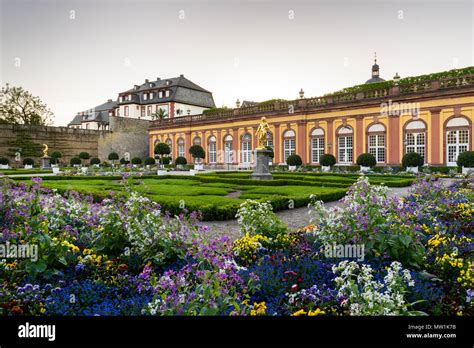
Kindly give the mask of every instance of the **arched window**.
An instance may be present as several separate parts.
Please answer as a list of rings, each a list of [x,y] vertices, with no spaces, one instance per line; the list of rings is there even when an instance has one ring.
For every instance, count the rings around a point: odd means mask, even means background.
[[[243,164],[247,164],[251,163],[251,148],[252,150],[251,143],[251,139],[252,139],[250,134],[247,133],[242,136],[241,147],[241,152],[242,162]]]
[[[338,140],[338,162],[341,164],[352,164],[353,160],[353,129],[349,126],[344,126],[339,129],[337,134]]]
[[[385,136],[386,132],[384,124],[377,123],[372,125],[367,129],[368,137],[368,152],[373,155],[376,159],[377,163],[385,163],[386,159],[386,147],[385,149],[386,140]]]
[[[231,135],[226,135],[224,139],[224,163],[228,164],[229,163],[233,163],[233,148],[232,143],[233,139]]]
[[[185,157],[185,142],[183,138],[179,138],[177,142],[178,146],[178,156],[181,157]]]
[[[173,158],[172,143],[172,141],[169,137],[166,141],[166,143],[170,148],[170,154],[168,156],[171,158]]]
[[[324,154],[325,148],[325,144],[324,133],[323,129],[319,128],[315,128],[311,133],[311,162],[314,163],[319,163],[320,159],[320,157]]]
[[[285,131],[283,135],[284,155],[283,159],[284,159],[285,164],[288,157],[296,153],[296,135],[294,131],[290,129],[290,130]]]
[[[194,137],[193,141],[193,145],[201,145],[201,138],[199,136],[195,136],[197,137]]]
[[[273,150],[273,133],[270,131],[267,132],[266,145],[267,147],[271,147]]]
[[[456,162],[458,157],[461,153],[469,150],[469,123],[467,119],[463,117],[456,117],[450,119],[446,124],[445,128],[446,136],[446,161],[448,166],[456,166]]]
[[[405,138],[404,142],[405,146],[405,153],[410,153],[415,152],[420,154],[425,161],[426,141],[426,125],[421,121],[417,120],[415,121],[411,121],[405,125]]]
[[[217,162],[217,155],[216,142],[216,138],[215,136],[211,136],[209,139],[208,147],[209,157],[209,163],[213,164]]]

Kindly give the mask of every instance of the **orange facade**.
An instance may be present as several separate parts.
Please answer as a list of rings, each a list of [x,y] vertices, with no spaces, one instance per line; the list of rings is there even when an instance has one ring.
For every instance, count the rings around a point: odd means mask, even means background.
[[[370,152],[375,156],[379,165],[399,165],[404,154],[408,152],[419,152],[430,165],[455,165],[456,159],[461,152],[473,149],[474,95],[474,75],[468,75],[436,81],[425,82],[401,87],[397,86],[378,90],[288,101],[277,101],[272,104],[258,105],[252,107],[231,109],[221,112],[171,118],[152,122],[149,132],[150,155],[153,155],[154,143],[165,142],[171,145],[173,159],[182,154],[192,163],[188,150],[191,145],[198,143],[207,151],[204,163],[219,166],[250,167],[253,161],[253,151],[256,146],[256,130],[262,116],[266,117],[271,129],[267,142],[274,150],[274,164],[284,164],[287,157],[292,154],[299,154],[305,164],[318,165],[320,154],[330,153],[335,156],[339,165],[353,165],[360,154]]]

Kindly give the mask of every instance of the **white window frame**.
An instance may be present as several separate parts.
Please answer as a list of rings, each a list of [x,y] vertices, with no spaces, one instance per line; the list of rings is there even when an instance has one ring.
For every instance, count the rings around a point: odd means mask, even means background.
[[[252,147],[251,143],[252,143],[251,139],[251,135],[247,133],[242,136],[241,147],[241,163],[244,164],[251,164],[252,162]]]
[[[209,138],[208,145],[209,164],[213,164],[217,163],[217,142],[215,137],[213,136]]]
[[[320,157],[324,154],[325,150],[325,141],[324,132],[321,128],[317,128],[312,131],[311,136],[311,163],[315,164],[319,164],[320,160]]]
[[[337,138],[338,150],[338,164],[349,165],[353,164],[353,152],[354,144],[353,129],[348,126],[344,126],[339,129]]]
[[[233,163],[233,151],[232,147],[233,143],[232,144],[233,139],[232,136],[228,135],[224,138],[224,163],[229,164]]]

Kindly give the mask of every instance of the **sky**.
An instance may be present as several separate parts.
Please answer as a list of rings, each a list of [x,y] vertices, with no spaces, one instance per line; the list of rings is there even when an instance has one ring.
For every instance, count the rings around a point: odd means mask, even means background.
[[[364,82],[370,78],[374,55],[376,51],[382,79],[392,79],[396,72],[402,77],[418,75],[474,65],[474,0],[387,1],[329,0],[240,0],[132,0],[0,0],[0,85],[21,86],[42,99],[55,114],[55,125],[64,126],[80,111],[117,98],[117,94],[149,79],[177,77],[181,74],[213,93],[216,105],[234,107],[236,100],[262,101],[274,98],[295,99],[302,87],[306,97],[318,96]]]

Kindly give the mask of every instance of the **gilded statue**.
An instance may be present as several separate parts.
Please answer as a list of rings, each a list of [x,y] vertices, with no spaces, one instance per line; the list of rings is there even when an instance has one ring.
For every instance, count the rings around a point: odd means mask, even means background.
[[[48,157],[48,149],[49,149],[47,145],[48,144],[43,144],[43,157]]]
[[[256,134],[257,139],[258,143],[257,145],[257,149],[266,149],[266,142],[268,134],[270,130],[270,128],[267,122],[265,117],[262,117],[261,121],[257,129]]]

